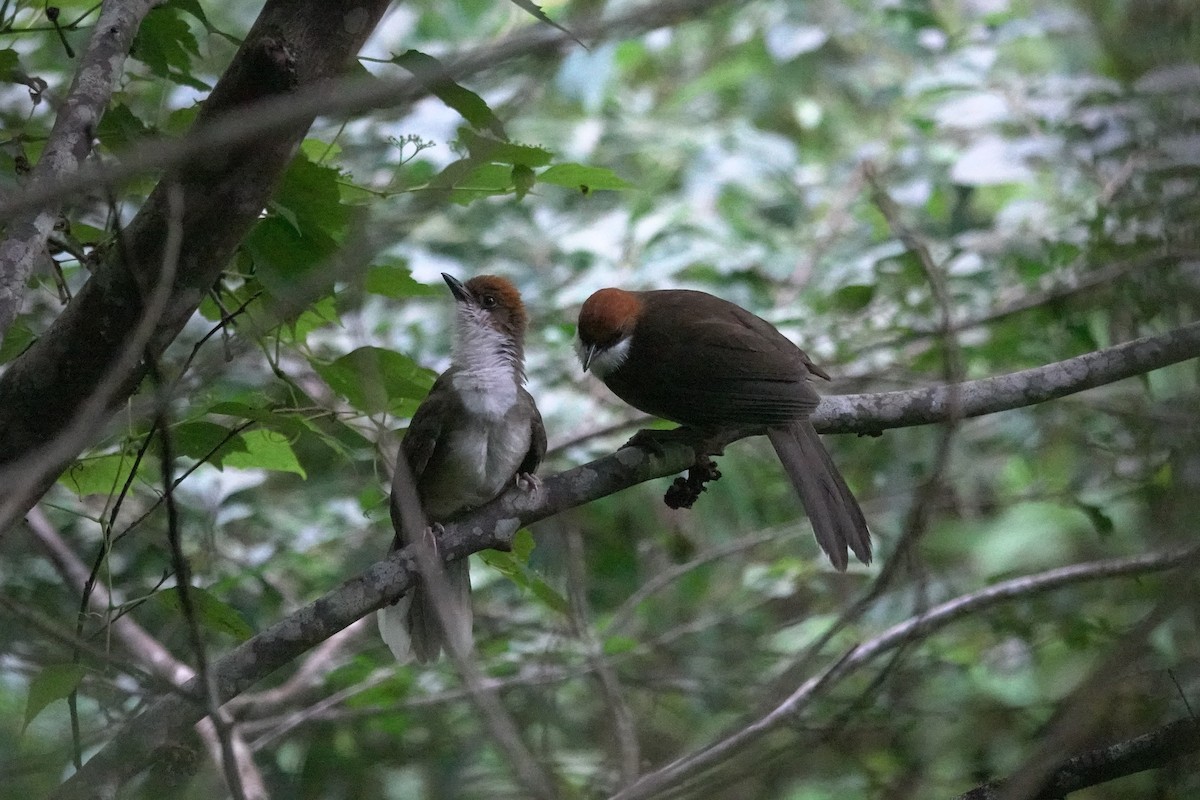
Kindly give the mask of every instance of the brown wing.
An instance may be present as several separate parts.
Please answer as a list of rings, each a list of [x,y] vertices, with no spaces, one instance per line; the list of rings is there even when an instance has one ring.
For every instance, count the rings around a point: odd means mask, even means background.
[[[534,474],[544,457],[547,449],[547,437],[542,417],[533,398],[526,389],[520,388],[522,402],[528,402],[533,409],[533,415],[531,423],[531,436],[530,447],[518,469],[519,474]]]
[[[815,371],[805,353],[770,324],[736,305],[704,293],[681,290],[666,290],[641,294],[646,308],[637,325],[628,361],[606,381],[614,392],[641,409],[664,418],[691,425],[719,425],[732,424],[777,425],[810,415],[820,400],[809,379]],[[680,304],[686,304],[687,316],[679,313]]]
[[[456,396],[447,386],[448,379],[444,372],[437,380],[414,414],[400,446],[399,455],[406,459],[418,491],[425,472],[443,434],[441,421],[451,417],[450,404],[456,402]],[[393,526],[396,532],[395,547],[399,547],[406,543],[405,536],[402,532],[401,518],[394,478],[392,489],[390,509]]]

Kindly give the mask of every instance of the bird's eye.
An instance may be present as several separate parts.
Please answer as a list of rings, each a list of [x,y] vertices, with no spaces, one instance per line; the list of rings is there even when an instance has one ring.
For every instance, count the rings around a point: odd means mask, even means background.
[[[491,295],[483,295],[481,303],[484,308],[494,308],[497,304],[497,300],[495,296]]]

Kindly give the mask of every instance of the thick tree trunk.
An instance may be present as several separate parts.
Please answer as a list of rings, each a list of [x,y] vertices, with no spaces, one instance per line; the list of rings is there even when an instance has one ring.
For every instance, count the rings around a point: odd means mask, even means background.
[[[22,516],[74,457],[94,439],[96,430],[132,393],[145,370],[144,354],[156,358],[182,329],[270,198],[293,153],[313,120],[309,119],[227,151],[206,154],[176,172],[165,176],[92,276],[51,328],[0,376],[0,533]],[[200,110],[195,129],[220,123],[255,101],[319,82],[340,73],[374,28],[387,6],[386,0],[272,0],[268,2],[229,67]],[[154,295],[162,277],[170,282]]]

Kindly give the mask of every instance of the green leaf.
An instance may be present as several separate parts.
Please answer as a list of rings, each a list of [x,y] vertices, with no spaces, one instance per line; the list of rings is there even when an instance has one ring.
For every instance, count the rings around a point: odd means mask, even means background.
[[[12,82],[13,78],[13,72],[21,67],[18,53],[14,49],[7,48],[5,49],[0,49],[0,82]]]
[[[514,186],[517,199],[522,199],[534,185],[536,177],[532,169],[524,165],[514,165],[512,169],[511,179]]]
[[[290,308],[331,292],[336,275],[328,267],[349,226],[350,207],[341,202],[340,173],[335,169],[314,163],[302,153],[293,158],[270,207],[272,214],[256,224],[242,245],[253,261],[255,274],[273,298]]]
[[[381,348],[362,347],[328,364],[313,363],[314,368],[332,389],[363,413],[372,414],[391,411],[399,407],[399,401],[421,399],[427,394],[436,376],[432,371],[421,367],[405,355]]]
[[[187,23],[180,15],[180,10],[164,4],[153,9],[146,16],[137,32],[131,51],[132,56],[146,64],[154,75],[206,92],[210,87],[192,76],[192,56],[199,55],[199,47]]]
[[[603,653],[610,656],[633,651],[637,646],[637,640],[633,638],[621,635],[615,635],[605,639],[603,643]]]
[[[491,550],[479,554],[485,563],[500,572],[518,586],[529,591],[548,608],[564,615],[569,614],[569,606],[565,597],[528,566],[528,560],[534,546],[534,540],[531,533],[526,529],[521,529],[514,538],[512,550],[507,552]]]
[[[288,438],[277,431],[258,429],[244,432],[235,438],[219,452],[221,466],[251,469],[258,468],[272,471],[294,473],[305,479],[306,473],[299,463]]]
[[[35,338],[32,332],[23,320],[17,319],[5,333],[3,339],[0,343],[0,364],[7,363],[19,355],[32,344]]]
[[[323,231],[311,228],[302,232],[281,216],[277,215],[258,221],[242,245],[253,260],[255,275],[273,299],[289,306],[296,305],[298,300],[332,290],[335,277],[330,269],[324,269],[337,248],[337,243]]]
[[[278,431],[290,437],[294,437],[311,431],[311,427],[303,420],[290,413],[280,413],[268,407],[256,407],[243,402],[231,401],[221,401],[209,407],[207,413],[222,415],[256,422],[263,427]]]
[[[74,463],[60,476],[58,481],[82,497],[95,494],[106,495],[118,490],[124,485],[133,467],[134,461],[132,456],[122,453],[80,458]]]
[[[513,190],[512,169],[502,164],[485,164],[474,169],[460,179],[450,194],[451,201],[461,205],[466,205],[483,197],[505,194]]]
[[[481,97],[448,78],[446,68],[438,59],[418,51],[411,49],[391,59],[394,63],[407,70],[427,84],[431,92],[449,107],[458,113],[477,130],[487,130],[506,141],[508,137],[500,120]]]
[[[299,228],[304,231],[310,228],[319,229],[331,237],[340,240],[348,225],[350,208],[342,202],[340,183],[343,177],[337,169],[317,163],[302,153],[293,158],[274,197],[274,202],[280,207],[288,209]]]
[[[220,452],[227,452],[230,447],[245,449],[244,442],[240,436],[232,435],[231,429],[213,422],[199,420],[181,423],[172,428],[171,433],[175,450],[178,454],[195,459],[209,458],[215,465],[220,465]]]
[[[239,641],[247,641],[253,634],[253,629],[235,609],[205,589],[193,586],[189,588],[188,593],[198,623],[206,629],[231,635]],[[156,600],[168,609],[181,615],[183,612],[177,589],[166,589],[155,594]]]
[[[553,157],[553,152],[540,147],[512,143],[476,133],[465,127],[458,130],[459,139],[467,148],[471,158],[480,162],[497,162],[513,165],[523,165],[531,168],[543,166],[549,163]]]
[[[875,293],[875,285],[855,284],[841,287],[832,296],[833,305],[835,309],[845,312],[859,312],[871,303]]]
[[[1115,525],[1112,519],[1101,507],[1080,501],[1076,504],[1084,514],[1085,514],[1095,530],[1102,537],[1108,537],[1115,531]]]
[[[531,555],[536,545],[536,543],[531,531],[527,528],[522,528],[515,535],[513,539],[511,553],[521,564],[528,564]]]
[[[117,103],[106,111],[96,130],[96,136],[107,150],[114,152],[128,147],[131,143],[149,136],[152,132],[124,103]]]
[[[432,296],[439,293],[437,288],[414,280],[406,264],[394,260],[369,268],[365,277],[364,287],[367,292],[395,299],[404,299],[421,296]]]
[[[22,729],[22,733],[37,715],[54,701],[68,697],[78,686],[86,672],[85,666],[78,664],[48,664],[34,675],[30,683]]]
[[[633,185],[618,176],[609,169],[570,163],[554,165],[537,176],[539,182],[576,189],[586,194],[594,190],[621,190],[633,188]]]

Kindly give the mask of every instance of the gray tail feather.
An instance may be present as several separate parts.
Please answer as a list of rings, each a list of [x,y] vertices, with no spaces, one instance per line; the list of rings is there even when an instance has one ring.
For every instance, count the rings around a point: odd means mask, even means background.
[[[837,570],[845,570],[848,564],[848,548],[863,563],[870,563],[872,555],[870,535],[865,518],[857,502],[828,453],[814,427],[805,419],[783,427],[767,429],[768,436],[804,506],[819,544]]]
[[[435,603],[434,593],[427,587],[419,584],[395,604],[381,609],[377,612],[377,621],[381,636],[397,660],[404,663],[414,656],[419,663],[427,663],[436,659],[443,648],[445,639]],[[464,653],[473,645],[473,616],[468,562],[463,560],[446,564],[444,571],[445,598],[438,595],[448,628],[447,635],[455,637]]]

